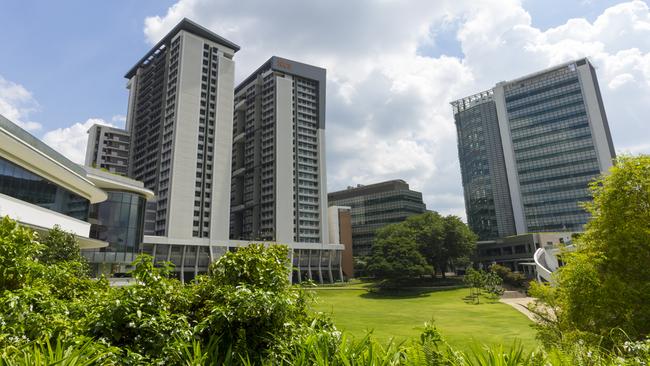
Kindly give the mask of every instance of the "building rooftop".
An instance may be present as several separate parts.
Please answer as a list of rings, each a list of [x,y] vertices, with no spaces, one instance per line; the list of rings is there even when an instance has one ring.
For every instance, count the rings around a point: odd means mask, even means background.
[[[276,56],[272,56],[238,85],[235,89],[235,94],[257,77],[257,75],[267,70],[273,70],[280,71],[287,74],[295,75],[316,80],[324,84],[326,79],[326,69]]]
[[[220,36],[206,28],[186,18],[184,18],[164,37],[141,59],[125,74],[125,78],[129,79],[135,74],[137,70],[143,63],[167,44],[179,31],[183,30],[222,45],[231,49],[235,52],[240,51],[240,46]]]
[[[92,129],[97,128],[108,130],[112,132],[120,133],[125,134],[130,134],[127,130],[120,128],[112,126],[109,126],[101,124],[93,124],[89,129],[87,132],[90,132]]]
[[[393,180],[367,185],[358,185],[355,187],[349,187],[343,190],[328,193],[328,201],[337,200],[360,196],[393,191],[405,190],[409,190],[409,185],[403,180],[399,179],[397,180]]]

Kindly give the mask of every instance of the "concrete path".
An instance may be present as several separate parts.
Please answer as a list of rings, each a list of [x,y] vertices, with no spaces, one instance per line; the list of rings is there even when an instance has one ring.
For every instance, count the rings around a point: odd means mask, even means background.
[[[527,306],[534,301],[534,298],[528,297],[524,294],[520,292],[516,291],[506,291],[502,297],[499,301],[509,305],[525,315],[533,321],[537,321],[536,320],[533,313],[528,310]]]

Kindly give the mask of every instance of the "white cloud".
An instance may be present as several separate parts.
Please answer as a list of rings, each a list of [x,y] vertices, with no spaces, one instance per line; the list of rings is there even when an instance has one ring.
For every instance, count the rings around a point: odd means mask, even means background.
[[[111,119],[112,123],[118,126],[124,126],[124,125],[126,121],[126,116],[124,115],[114,115]]]
[[[56,150],[74,162],[80,164],[84,164],[86,148],[88,137],[87,132],[90,127],[95,124],[115,126],[100,118],[91,118],[82,123],[76,123],[69,127],[59,128],[45,133],[42,140]]]
[[[5,79],[0,74],[0,114],[7,118],[21,127],[29,131],[41,130],[42,124],[29,120],[29,114],[38,109],[38,104],[29,91],[24,86]]]
[[[428,207],[445,213],[464,214],[464,208],[456,145],[456,133],[449,101],[491,87],[498,81],[515,78],[570,59],[589,56],[596,66],[616,147],[625,151],[648,152],[646,116],[650,113],[647,101],[650,96],[650,12],[647,4],[641,1],[626,2],[608,8],[592,22],[585,19],[571,19],[552,29],[539,29],[533,26],[531,16],[517,0],[380,2],[368,0],[348,1],[339,0],[321,1],[286,0],[281,7],[272,2],[246,2],[231,0],[179,0],[165,15],[146,18],[144,32],[150,43],[155,43],[183,17],[188,17],[242,46],[236,57],[237,80],[241,80],[273,54],[326,67],[328,71],[327,121],[328,174],[330,190],[387,179],[402,178],[423,193]],[[436,28],[446,25],[458,24],[456,37],[463,55],[459,57],[420,54],[419,50],[436,43]]]

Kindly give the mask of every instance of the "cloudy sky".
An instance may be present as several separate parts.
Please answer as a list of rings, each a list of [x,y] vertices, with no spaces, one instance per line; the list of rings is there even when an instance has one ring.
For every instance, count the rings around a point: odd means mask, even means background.
[[[181,0],[97,1],[75,0],[63,2],[3,1],[0,5],[0,50],[0,113],[24,127],[75,161],[83,161],[87,128],[95,122],[123,126],[127,102],[124,73],[160,38],[185,16],[242,46],[236,57],[236,78],[240,81],[273,54],[327,68],[327,167],[329,191],[396,178],[406,179],[413,189],[422,191],[428,208],[465,217],[456,145],[456,135],[449,101],[492,87],[496,82],[513,78],[572,59],[589,56],[596,68],[617,152],[650,153],[650,11],[645,1],[499,0],[312,0]]]

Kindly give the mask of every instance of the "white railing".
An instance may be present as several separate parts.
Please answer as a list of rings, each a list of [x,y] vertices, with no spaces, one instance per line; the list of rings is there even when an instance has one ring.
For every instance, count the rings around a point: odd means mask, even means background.
[[[534,261],[536,265],[537,274],[538,276],[538,280],[542,279],[546,281],[551,282],[552,275],[551,277],[552,272],[548,265],[546,261],[546,251],[543,247],[536,250],[534,257]]]

